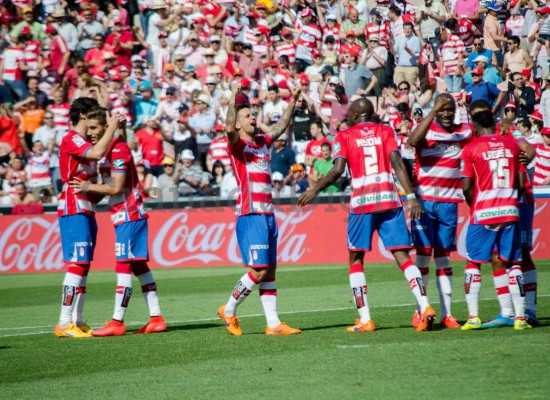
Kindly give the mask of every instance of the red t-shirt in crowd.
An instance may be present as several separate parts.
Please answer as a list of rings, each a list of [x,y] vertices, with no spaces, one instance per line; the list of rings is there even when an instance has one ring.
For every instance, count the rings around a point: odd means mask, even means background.
[[[150,133],[147,129],[143,129],[136,132],[135,136],[138,142],[141,147],[141,151],[143,155],[143,159],[148,161],[151,166],[161,166],[164,158],[163,143],[163,138],[161,133],[158,129]]]

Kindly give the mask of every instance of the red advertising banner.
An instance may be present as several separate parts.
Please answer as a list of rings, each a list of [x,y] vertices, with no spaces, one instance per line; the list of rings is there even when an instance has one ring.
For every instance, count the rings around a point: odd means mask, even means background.
[[[150,265],[154,268],[240,265],[241,261],[235,233],[235,216],[232,207],[218,207],[175,210],[150,211],[149,227]],[[279,238],[278,259],[281,264],[319,264],[347,262],[346,236],[347,204],[321,204],[302,209],[292,206],[278,206],[276,214],[279,226]],[[53,272],[63,270],[63,262],[57,217],[50,214],[27,216],[0,216],[0,274]],[[96,270],[108,270],[114,268],[115,236],[108,212],[97,213],[99,230],[98,241],[92,268]],[[550,258],[550,225],[544,221],[550,221],[549,199],[540,199],[537,204],[533,231],[534,243],[533,258]],[[458,251],[452,258],[457,259],[465,256],[465,239],[468,223],[468,208],[464,204],[459,208]],[[380,262],[393,260],[391,253],[386,250],[376,235],[373,239],[373,251],[366,256],[367,262]]]

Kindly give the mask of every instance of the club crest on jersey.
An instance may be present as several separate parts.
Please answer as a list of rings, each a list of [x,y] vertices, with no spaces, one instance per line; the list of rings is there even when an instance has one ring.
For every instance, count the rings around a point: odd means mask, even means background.
[[[335,155],[340,152],[341,148],[341,146],[340,142],[336,142],[334,145],[333,155]]]
[[[74,135],[72,139],[76,146],[81,147],[86,143],[84,139],[80,136],[78,135]]]
[[[120,169],[124,167],[124,159],[115,159],[113,162],[113,168],[118,169]]]

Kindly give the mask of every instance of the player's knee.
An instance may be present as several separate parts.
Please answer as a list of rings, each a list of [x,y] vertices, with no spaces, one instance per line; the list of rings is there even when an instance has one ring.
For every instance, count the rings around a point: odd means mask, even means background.
[[[68,268],[67,269],[68,273],[84,277],[85,276],[87,276],[90,268],[90,263],[87,263],[83,264],[68,264]]]
[[[251,269],[250,273],[257,282],[261,282],[265,280],[268,275],[269,268],[259,268],[255,269]]]
[[[131,272],[133,272],[135,276],[139,276],[146,273],[150,271],[147,262],[143,261],[136,261],[138,262],[133,262],[129,264],[131,269]]]
[[[117,262],[115,266],[115,272],[118,274],[131,274],[132,272],[131,268],[129,263],[127,263]]]

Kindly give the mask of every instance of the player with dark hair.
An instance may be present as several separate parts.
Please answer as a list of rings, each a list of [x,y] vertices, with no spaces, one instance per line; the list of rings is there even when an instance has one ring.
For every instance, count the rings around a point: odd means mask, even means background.
[[[116,237],[115,245],[117,285],[115,299],[115,307],[112,320],[103,327],[92,331],[92,336],[117,336],[125,334],[124,316],[132,293],[132,273],[138,278],[150,315],[150,321],[135,333],[148,333],[166,331],[166,324],[161,314],[156,283],[147,263],[149,259],[148,248],[148,215],[144,209],[136,167],[129,148],[126,142],[124,128],[127,122],[122,114],[118,114],[119,135],[113,141],[104,157],[98,162],[103,184],[98,184],[76,178],[69,184],[76,193],[94,193],[101,196],[109,196],[111,219],[115,229]],[[107,109],[97,108],[87,113],[87,135],[92,144],[98,143],[110,127],[107,123]]]
[[[219,306],[218,312],[230,334],[240,336],[242,332],[236,314],[236,308],[251,292],[255,286],[259,285],[260,296],[267,322],[266,335],[288,335],[300,333],[299,329],[292,328],[280,321],[277,312],[275,275],[277,263],[277,246],[278,230],[273,208],[270,157],[269,149],[272,142],[285,132],[289,125],[300,91],[297,87],[291,89],[291,101],[278,122],[271,127],[271,132],[264,135],[258,129],[256,118],[251,111],[248,99],[241,91],[240,82],[233,85],[232,94],[226,120],[226,130],[228,138],[231,164],[240,190],[236,210],[237,216],[236,232],[239,247],[244,266],[250,268],[249,272],[243,275],[237,283],[226,305]]]
[[[410,135],[409,144],[416,148],[415,177],[418,195],[422,202],[423,210],[419,221],[413,221],[411,227],[414,244],[417,252],[416,263],[422,274],[424,285],[428,287],[430,259],[433,255],[436,267],[436,281],[440,299],[441,313],[440,326],[448,328],[460,328],[460,325],[451,314],[452,276],[453,272],[450,263],[450,253],[456,250],[456,237],[458,218],[458,204],[463,201],[460,177],[461,149],[472,140],[472,127],[468,124],[454,124],[456,104],[452,95],[446,93],[437,96],[433,109],[420,123]],[[413,316],[413,326],[419,323],[420,311],[418,310]]]
[[[117,116],[110,116],[108,120],[111,125],[101,140],[93,146],[86,137],[87,125],[86,114],[91,109],[98,106],[97,100],[81,96],[73,102],[70,111],[70,118],[72,127],[62,140],[60,147],[60,170],[63,186],[58,208],[58,216],[64,261],[67,269],[63,284],[63,289],[61,311],[59,322],[55,328],[55,334],[59,337],[84,338],[91,336],[91,329],[85,323],[82,314],[85,300],[87,276],[93,256],[96,241],[97,227],[95,217],[94,198],[82,193],[76,193],[68,183],[76,178],[86,181],[95,181],[97,174],[97,162],[106,152],[116,130]]]
[[[489,110],[476,112],[472,118],[477,140],[467,145],[462,152],[463,167],[461,172],[464,196],[471,209],[470,220],[466,238],[466,248],[468,253],[464,284],[469,315],[468,321],[462,326],[462,330],[473,330],[482,328],[478,310],[479,295],[481,288],[481,278],[480,267],[482,263],[492,262],[504,266],[508,271],[508,286],[512,299],[515,319],[514,330],[524,330],[531,327],[527,322],[525,316],[525,300],[523,288],[523,275],[520,265],[513,265],[521,260],[521,239],[519,221],[518,199],[522,194],[524,187],[525,169],[520,163],[520,147],[513,141],[495,134],[495,123],[493,113]]]
[[[431,330],[435,319],[435,313],[429,303],[419,270],[410,259],[411,239],[401,201],[393,176],[392,168],[406,193],[409,201],[411,219],[416,220],[420,217],[421,206],[412,189],[392,128],[373,122],[374,108],[369,100],[363,98],[352,102],[348,112],[349,129],[337,133],[334,148],[334,166],[320,182],[299,197],[298,205],[303,207],[314,200],[321,191],[338,180],[345,170],[347,164],[351,173],[353,186],[348,223],[347,239],[349,254],[349,277],[353,295],[360,317],[353,326],[346,329],[349,333],[375,331],[375,326],[371,318],[367,298],[367,286],[364,271],[364,255],[371,250],[373,234],[377,230],[386,249],[392,252],[398,265],[403,272],[417,301],[421,306],[421,319],[416,331]]]

